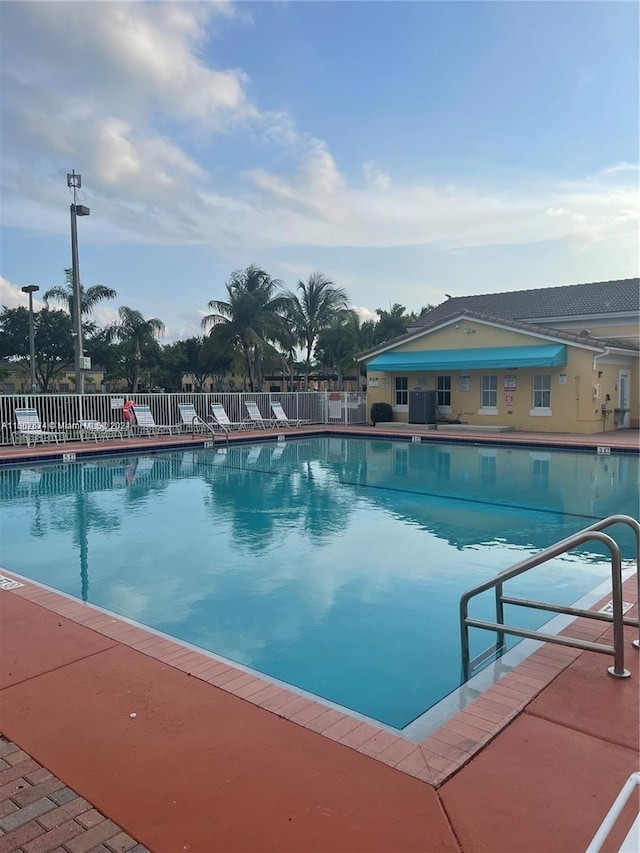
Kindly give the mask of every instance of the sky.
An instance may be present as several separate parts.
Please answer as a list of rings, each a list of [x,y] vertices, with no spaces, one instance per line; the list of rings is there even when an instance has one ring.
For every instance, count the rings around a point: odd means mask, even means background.
[[[82,175],[81,201],[92,213],[78,221],[80,275],[84,285],[105,284],[119,291],[117,300],[101,305],[95,319],[106,324],[123,304],[166,323],[165,341],[197,334],[209,300],[224,299],[230,272],[256,263],[291,289],[317,269],[344,288],[363,319],[398,301],[411,311],[456,296],[617,279],[638,275],[639,6],[634,2],[427,0],[423,2],[152,2],[0,2],[2,97],[0,156],[1,183],[0,296],[3,305],[28,304],[19,288],[34,283],[43,291],[62,282],[71,261],[67,174],[73,169]]]

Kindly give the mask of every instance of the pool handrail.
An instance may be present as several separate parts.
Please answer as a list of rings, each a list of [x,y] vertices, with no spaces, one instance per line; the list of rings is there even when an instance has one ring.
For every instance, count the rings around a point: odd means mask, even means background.
[[[636,543],[636,575],[640,594],[640,577],[638,571],[638,560],[640,552],[640,524],[634,518],[624,515],[613,515],[607,517],[501,572],[492,578],[467,590],[460,598],[460,614],[461,648],[464,680],[468,680],[472,667],[469,651],[469,627],[495,631],[497,636],[495,653],[500,654],[504,649],[504,635],[508,634],[606,654],[614,655],[614,666],[608,668],[608,673],[614,677],[627,678],[630,673],[624,668],[624,624],[639,627],[639,620],[624,616],[622,596],[622,561],[619,546],[609,535],[600,532],[605,528],[617,523],[629,525],[634,532]],[[588,541],[599,541],[607,547],[611,555],[612,585],[612,614],[550,604],[507,596],[503,594],[503,583]],[[613,646],[504,625],[504,603],[613,623]],[[496,607],[496,623],[470,618],[468,614],[469,600],[491,588],[495,589]],[[636,639],[632,642],[636,649],[640,648],[640,642]],[[486,655],[482,655],[482,661],[486,660]]]
[[[624,807],[636,788],[640,786],[640,772],[636,771],[630,775],[609,810],[585,852],[586,853],[599,853],[621,814]],[[629,833],[633,832],[637,824],[638,818],[637,819]]]

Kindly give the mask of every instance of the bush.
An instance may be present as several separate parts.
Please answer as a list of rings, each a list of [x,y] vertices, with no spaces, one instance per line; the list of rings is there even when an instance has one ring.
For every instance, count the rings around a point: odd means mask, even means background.
[[[387,422],[393,422],[393,414],[391,405],[383,402],[376,402],[371,407],[371,419],[374,426],[378,423]]]

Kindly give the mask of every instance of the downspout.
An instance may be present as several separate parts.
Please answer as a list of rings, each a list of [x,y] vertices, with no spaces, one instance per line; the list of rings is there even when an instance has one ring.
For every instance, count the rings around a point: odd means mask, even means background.
[[[609,347],[605,347],[603,353],[597,354],[593,357],[593,365],[592,370],[595,372],[597,369],[597,360],[605,357],[609,355],[610,351]]]

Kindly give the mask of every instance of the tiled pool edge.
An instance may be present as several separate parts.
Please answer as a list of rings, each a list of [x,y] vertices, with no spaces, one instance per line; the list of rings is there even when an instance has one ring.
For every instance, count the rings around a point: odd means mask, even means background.
[[[2,569],[2,573],[22,585],[13,589],[0,589],[0,594],[16,595],[158,661],[370,757],[437,788],[468,762],[524,710],[527,705],[581,654],[581,650],[546,644],[487,689],[420,743],[415,743],[274,683],[263,677],[255,676],[205,653],[198,652],[95,607],[78,601]],[[611,625],[579,618],[561,633],[596,641],[609,630]],[[632,575],[624,584],[625,599],[636,602],[636,578]],[[597,609],[609,601],[612,596],[606,595],[593,609]]]
[[[223,447],[233,443],[247,443],[285,439],[302,439],[312,436],[352,437],[387,441],[391,440],[411,443],[416,436],[409,430],[380,429],[365,425],[319,424],[305,427],[294,427],[283,430],[248,430],[225,436],[206,437],[184,434],[168,437],[134,437],[123,442],[109,441],[100,443],[72,441],[63,445],[19,446],[4,446],[0,448],[0,466],[20,464],[73,462],[104,456],[120,456],[133,453],[141,454],[195,448]],[[639,441],[611,439],[611,434],[576,436],[569,434],[544,433],[512,434],[453,433],[444,431],[418,434],[421,443],[487,444],[495,447],[552,448],[561,450],[593,453],[599,445],[606,445],[613,454],[640,454]]]

